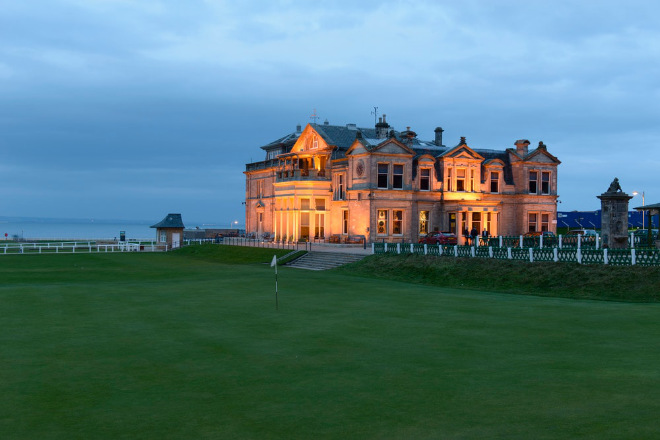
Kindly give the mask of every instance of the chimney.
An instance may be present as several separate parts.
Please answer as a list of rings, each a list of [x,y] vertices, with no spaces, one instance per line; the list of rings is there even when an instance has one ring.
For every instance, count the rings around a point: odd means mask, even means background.
[[[376,138],[379,139],[385,139],[387,136],[388,130],[390,126],[385,121],[385,115],[381,116],[383,117],[379,117],[379,122],[375,125],[376,133]]]
[[[435,145],[438,146],[442,146],[442,135],[444,130],[440,127],[436,127],[435,131],[434,129],[435,135]]]
[[[296,133],[301,133],[302,129],[301,131],[301,126],[299,123],[296,127]]]
[[[515,141],[516,151],[519,156],[523,157],[527,155],[528,153],[528,147],[530,144],[529,140],[523,139]]]
[[[347,129],[354,131],[358,129],[357,128],[356,124],[352,123],[350,123],[346,125]]]
[[[328,119],[326,119],[325,118],[324,125],[328,126],[329,124],[329,123]]]

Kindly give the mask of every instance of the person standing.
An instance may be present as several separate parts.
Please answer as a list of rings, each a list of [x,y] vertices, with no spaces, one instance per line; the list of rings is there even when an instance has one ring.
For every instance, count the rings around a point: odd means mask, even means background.
[[[474,226],[470,232],[472,243],[473,246],[476,246],[477,242],[478,241],[476,241],[479,234],[478,230],[476,228]]]

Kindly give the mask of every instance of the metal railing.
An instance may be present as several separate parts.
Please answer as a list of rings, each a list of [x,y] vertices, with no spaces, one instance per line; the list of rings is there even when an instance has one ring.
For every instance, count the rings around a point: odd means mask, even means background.
[[[491,246],[476,246],[409,244],[398,243],[394,244],[382,243],[372,243],[372,254],[411,254],[472,258],[487,258],[517,260],[524,261],[569,262],[583,264],[633,265],[660,266],[660,249],[656,248],[603,249],[575,247],[541,247]]]

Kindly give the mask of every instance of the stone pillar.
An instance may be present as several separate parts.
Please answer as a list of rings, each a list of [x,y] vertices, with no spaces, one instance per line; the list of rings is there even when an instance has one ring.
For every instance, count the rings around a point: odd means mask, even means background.
[[[603,247],[614,248],[628,248],[628,207],[629,201],[632,197],[622,191],[618,180],[616,177],[606,192],[597,197],[601,200],[601,231]]]

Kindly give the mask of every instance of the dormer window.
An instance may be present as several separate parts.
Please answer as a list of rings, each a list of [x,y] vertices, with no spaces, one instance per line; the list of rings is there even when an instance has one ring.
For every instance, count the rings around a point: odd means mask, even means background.
[[[430,177],[431,173],[429,168],[423,168],[421,169],[420,170],[420,190],[423,191],[429,191],[430,189]]]
[[[490,192],[493,193],[499,193],[499,172],[491,171],[490,174]]]
[[[466,169],[462,168],[458,168],[456,171],[456,191],[465,191],[465,189]]]

